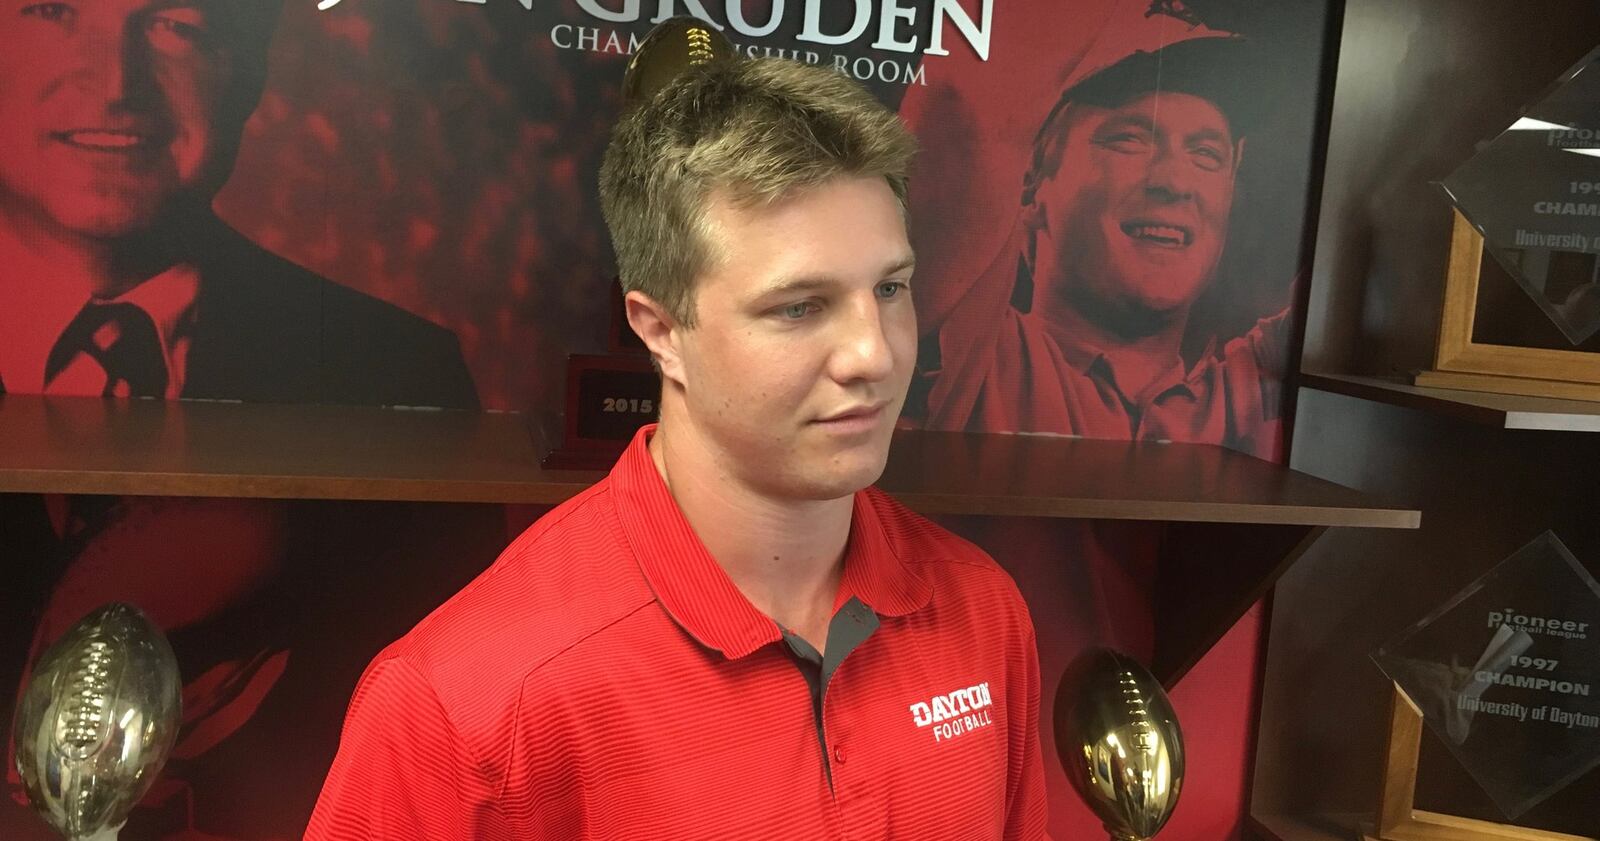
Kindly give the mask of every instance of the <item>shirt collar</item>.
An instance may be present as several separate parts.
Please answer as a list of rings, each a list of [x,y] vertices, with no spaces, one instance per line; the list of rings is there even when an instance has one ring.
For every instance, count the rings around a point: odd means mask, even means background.
[[[9,340],[0,344],[0,374],[8,390],[19,393],[41,393],[44,389],[43,379],[47,357],[68,324],[89,304],[129,303],[138,307],[153,319],[169,374],[169,398],[182,387],[185,350],[191,335],[200,280],[198,271],[191,265],[177,265],[139,284],[132,289],[112,299],[84,298],[83,293],[53,279],[16,279],[17,288],[6,288],[9,306],[0,308],[0,326]]]
[[[1144,402],[1152,402],[1175,389],[1187,392],[1192,396],[1196,393],[1192,382],[1202,374],[1202,365],[1191,369],[1181,357],[1175,357],[1168,368],[1147,388],[1144,395],[1128,395],[1117,380],[1115,366],[1109,357],[1099,348],[1070,335],[1060,335],[1051,329],[1034,311],[1021,317],[1035,322],[1035,329],[1057,347],[1062,358],[1071,369],[1082,376],[1098,378],[1110,385],[1128,405],[1141,405],[1140,397],[1145,397]],[[1207,359],[1214,353],[1214,337],[1200,358]]]
[[[199,275],[193,266],[179,265],[165,271],[106,303],[130,303],[137,306],[150,316],[154,323],[164,350],[170,359],[174,347],[189,336],[192,330],[195,304],[199,288]]]
[[[742,593],[701,542],[671,496],[649,452],[647,444],[657,425],[642,427],[608,477],[626,540],[655,596],[675,622],[699,642],[735,660],[782,638],[782,631],[774,620],[759,611]],[[870,495],[877,491],[864,490],[855,494],[852,521],[835,611],[855,596],[881,616],[907,615],[925,605],[931,596],[931,586],[907,567],[893,551]]]
[[[836,611],[852,597],[858,598],[880,616],[898,617],[910,614],[924,607],[931,598],[932,586],[902,560],[888,537],[874,497],[883,495],[881,491],[868,488],[854,494],[852,523],[838,598],[835,605]]]

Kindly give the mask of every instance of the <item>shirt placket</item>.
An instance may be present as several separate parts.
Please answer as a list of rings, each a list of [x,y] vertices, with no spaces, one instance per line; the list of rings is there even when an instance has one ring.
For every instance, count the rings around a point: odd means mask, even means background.
[[[825,776],[833,796],[833,805],[836,815],[841,818],[840,773],[849,760],[850,733],[827,727],[827,722],[838,717],[829,715],[828,693],[834,676],[846,658],[879,627],[878,617],[858,599],[851,597],[830,620],[827,651],[819,655],[809,643],[785,629],[782,634],[792,656],[810,688],[813,713]]]
[[[851,754],[859,746],[855,738],[858,734],[852,731],[849,699],[856,693],[846,693],[844,701],[829,701],[839,698],[836,677],[851,653],[858,649],[880,626],[879,617],[858,600],[853,598],[841,608],[830,625],[829,656],[825,658],[824,691],[821,708],[821,719],[825,724],[823,735],[831,770],[831,781],[834,805],[841,817],[842,827],[847,828],[858,823],[850,814],[859,806],[860,799],[851,765]]]

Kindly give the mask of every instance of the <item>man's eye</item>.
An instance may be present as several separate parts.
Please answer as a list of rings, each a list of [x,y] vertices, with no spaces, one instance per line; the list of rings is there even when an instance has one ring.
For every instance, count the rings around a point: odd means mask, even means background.
[[[909,291],[908,285],[902,281],[886,281],[878,285],[877,290],[879,299],[892,299],[900,296]]]
[[[155,16],[148,21],[147,30],[151,41],[158,46],[177,48],[192,46],[205,48],[210,46],[210,32],[203,15],[198,10],[172,10],[171,12]]]
[[[1117,135],[1102,141],[1102,146],[1116,152],[1126,154],[1140,154],[1145,152],[1149,145],[1143,137],[1135,135]]]
[[[813,302],[797,302],[782,307],[777,311],[780,316],[787,320],[799,320],[804,318],[819,308]]]
[[[1209,171],[1217,171],[1223,168],[1227,163],[1226,156],[1219,150],[1209,147],[1197,147],[1192,152],[1196,159],[1198,165]]]
[[[37,17],[45,21],[65,23],[71,22],[75,15],[76,10],[66,3],[55,2],[39,3],[24,6],[21,11],[23,15]]]

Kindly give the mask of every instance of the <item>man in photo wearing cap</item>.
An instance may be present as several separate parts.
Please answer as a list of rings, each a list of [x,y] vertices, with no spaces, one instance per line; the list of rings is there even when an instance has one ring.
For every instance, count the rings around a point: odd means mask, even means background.
[[[1064,433],[1100,438],[1214,442],[1270,459],[1279,444],[1278,384],[1289,345],[1286,312],[1264,319],[1244,335],[1184,357],[1195,304],[1214,281],[1228,235],[1237,175],[1247,153],[1248,96],[1259,95],[1243,83],[1251,49],[1243,40],[1202,26],[1159,2],[1126,27],[1113,26],[1084,56],[1033,140],[1016,223],[999,255],[970,282],[944,275],[923,329],[938,338],[924,343],[923,368],[938,372],[927,396],[927,424],[933,428]]]
[[[911,86],[899,110],[921,139],[920,173],[955,174],[912,182],[921,344],[913,413],[931,428],[1000,432],[1033,431],[1120,440],[1159,438],[1229,445],[1270,459],[1279,448],[1277,382],[1288,356],[1286,304],[1293,271],[1274,270],[1260,280],[1219,274],[1230,231],[1238,248],[1269,240],[1276,254],[1299,241],[1300,217],[1290,213],[1263,225],[1256,205],[1248,231],[1229,224],[1240,172],[1254,191],[1261,171],[1284,172],[1282,200],[1299,209],[1298,176],[1256,130],[1267,109],[1286,110],[1264,70],[1253,69],[1262,48],[1204,22],[1222,3],[1169,0],[1072,0],[1071,26],[1049,26],[1061,5],[1050,0],[1017,0],[994,8],[994,48],[985,60],[957,52],[928,65],[929,86]],[[1087,646],[1108,645],[1146,657],[1153,652],[1158,550],[1167,533],[1137,522],[975,517],[953,523],[1014,574],[1030,601],[1052,603],[1051,621],[1037,626],[1043,673],[1056,675]],[[1186,782],[1190,806],[1168,831],[1198,839],[1236,825],[1245,770],[1237,745],[1249,740],[1245,717],[1227,711],[1235,699],[1182,697],[1176,701],[1205,724],[1189,734],[1192,766],[1207,769]],[[1081,806],[1056,763],[1049,764],[1052,834],[1059,838],[1090,837],[1100,822]],[[1200,670],[1225,683],[1249,685],[1249,667],[1214,658]],[[1054,467],[1065,474],[1098,467],[1066,460]],[[1043,738],[1052,742],[1052,722],[1045,717]]]

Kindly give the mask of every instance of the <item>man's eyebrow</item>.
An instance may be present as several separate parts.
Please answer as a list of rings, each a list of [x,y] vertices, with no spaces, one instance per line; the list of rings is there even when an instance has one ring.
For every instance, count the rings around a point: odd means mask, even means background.
[[[179,10],[194,10],[210,18],[214,16],[219,19],[225,19],[231,16],[224,13],[221,7],[227,5],[214,0],[150,0],[142,5],[139,12],[143,14],[158,14],[164,12]],[[239,14],[230,17],[241,17]]]
[[[899,273],[915,267],[916,263],[916,258],[914,254],[908,254],[888,266],[881,274],[881,276],[887,276]]]
[[[1106,118],[1100,127],[1099,131],[1113,130],[1125,128],[1139,128],[1154,132],[1154,123],[1149,115],[1141,112],[1133,113],[1116,113]]]
[[[836,282],[831,277],[823,275],[781,277],[764,288],[760,293],[761,297],[800,292],[811,292],[835,286]]]
[[[830,275],[820,274],[818,275],[802,275],[779,278],[767,286],[758,294],[762,297],[799,292],[812,292],[835,287],[839,285],[838,279]],[[886,265],[879,276],[886,277],[915,267],[916,259],[914,255],[909,254]]]
[[[1213,140],[1226,145],[1231,145],[1233,141],[1229,133],[1222,130],[1207,127],[1189,134],[1186,139],[1190,142]]]

